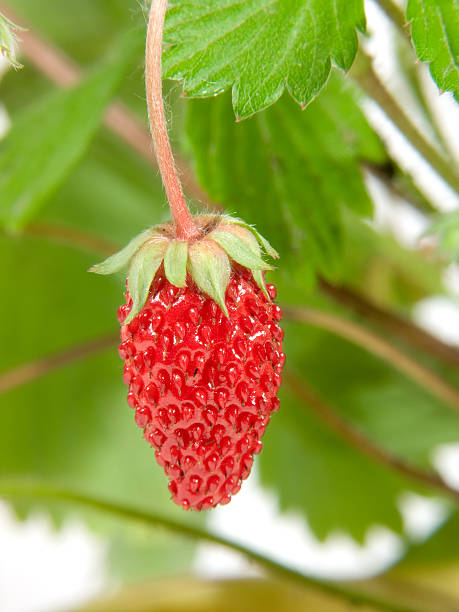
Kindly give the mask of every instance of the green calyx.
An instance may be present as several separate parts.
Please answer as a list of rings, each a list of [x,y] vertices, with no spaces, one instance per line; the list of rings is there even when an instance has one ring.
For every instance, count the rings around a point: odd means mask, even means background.
[[[26,31],[14,23],[4,15],[0,13],[0,54],[4,56],[12,67],[16,69],[20,69],[24,66],[17,60],[16,49],[18,38],[16,34],[17,31]]]
[[[193,218],[201,233],[201,238],[190,242],[178,239],[175,235],[175,229],[172,223],[155,226],[143,232],[130,241],[128,245],[102,262],[91,267],[89,272],[106,275],[128,268],[128,289],[133,301],[133,307],[125,323],[130,322],[142,309],[148,297],[150,287],[159,268],[164,264],[164,274],[170,283],[178,287],[185,287],[188,273],[199,288],[213,299],[221,308],[224,313],[228,315],[225,300],[226,289],[231,275],[232,261],[252,270],[254,279],[269,300],[262,271],[274,269],[261,258],[263,253],[273,258],[279,258],[278,254],[264,238],[251,226],[238,219],[229,216],[211,215],[201,215]]]

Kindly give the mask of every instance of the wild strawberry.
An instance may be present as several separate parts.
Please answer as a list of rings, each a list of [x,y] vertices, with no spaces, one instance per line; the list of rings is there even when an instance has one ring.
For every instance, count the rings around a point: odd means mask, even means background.
[[[228,503],[250,473],[254,457],[262,448],[261,439],[272,414],[279,406],[277,395],[285,356],[282,351],[281,309],[272,302],[277,295],[274,285],[264,286],[263,270],[270,268],[260,257],[260,243],[270,256],[278,256],[267,242],[251,227],[236,219],[209,215],[193,218],[203,237],[189,242],[175,238],[173,224],[168,224],[151,228],[136,238],[124,249],[90,270],[102,274],[110,274],[129,264],[127,302],[117,311],[121,327],[120,357],[125,361],[123,379],[129,387],[128,403],[135,412],[135,420],[147,441],[155,450],[155,456],[169,478],[169,487],[173,500],[186,509],[201,510]]]

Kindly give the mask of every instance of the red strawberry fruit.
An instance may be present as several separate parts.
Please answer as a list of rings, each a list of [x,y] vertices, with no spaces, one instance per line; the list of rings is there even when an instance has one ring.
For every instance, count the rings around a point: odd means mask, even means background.
[[[123,250],[91,269],[95,272],[107,275],[129,265],[127,301],[117,312],[121,327],[120,356],[125,362],[123,379],[129,387],[128,403],[135,412],[135,419],[168,477],[172,499],[186,509],[202,510],[228,503],[250,473],[254,457],[262,448],[261,440],[272,413],[280,407],[277,395],[285,356],[282,352],[281,308],[273,303],[277,293],[274,285],[264,285],[264,271],[270,267],[261,258],[262,249],[270,256],[277,257],[276,253],[254,228],[237,219],[225,216],[205,215],[192,218],[202,238],[190,240],[177,239],[174,224],[157,226],[142,233]]]

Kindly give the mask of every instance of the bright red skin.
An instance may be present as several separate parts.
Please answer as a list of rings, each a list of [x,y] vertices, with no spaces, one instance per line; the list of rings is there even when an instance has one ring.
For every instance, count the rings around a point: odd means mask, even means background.
[[[255,283],[250,271],[238,267],[231,277],[226,296],[229,318],[225,317],[214,301],[201,293],[190,280],[184,289],[175,288],[162,276],[157,276],[151,287],[148,300],[142,311],[127,325],[122,325],[120,355],[125,361],[123,380],[129,385],[128,402],[135,411],[135,422],[143,429],[146,440],[156,449],[155,456],[170,480],[169,487],[173,501],[186,509],[202,510],[228,503],[250,473],[254,455],[262,449],[261,439],[272,413],[278,409],[279,401],[276,396],[281,380],[281,372],[285,359],[282,349],[283,332],[279,325],[282,310],[268,300]],[[132,301],[127,293],[127,304],[120,307],[118,317],[122,324],[131,308]],[[268,292],[273,300],[276,295],[275,287],[268,284]]]

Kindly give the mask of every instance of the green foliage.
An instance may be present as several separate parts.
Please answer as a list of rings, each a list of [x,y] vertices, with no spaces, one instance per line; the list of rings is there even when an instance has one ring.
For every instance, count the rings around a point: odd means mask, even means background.
[[[10,349],[1,354],[0,371],[8,370],[26,360],[39,359],[82,342],[113,335],[113,344],[99,354],[70,364],[0,397],[0,475],[9,477],[17,475],[38,477],[142,507],[179,515],[180,510],[170,507],[167,481],[135,424],[125,400],[126,391],[120,379],[122,365],[115,352],[118,334],[115,307],[121,296],[119,280],[102,282],[96,277],[85,273],[93,258],[68,247],[50,244],[40,239],[21,239],[3,238],[0,242],[1,261],[6,262],[3,281],[8,288],[3,294],[1,319],[9,321],[1,329],[1,345]],[[119,524],[100,519],[91,523],[104,532],[115,532],[126,549],[126,534]],[[192,549],[180,544],[184,557],[178,569],[187,565]],[[143,541],[150,543],[152,565],[154,569],[155,539],[150,536]],[[178,560],[169,558],[173,569]],[[34,296],[31,312],[30,296]],[[89,317],[88,296],[91,296]]]
[[[265,436],[264,450],[259,459],[263,483],[278,493],[282,509],[303,512],[316,535],[322,539],[336,530],[343,530],[362,542],[371,526],[379,523],[400,533],[402,525],[398,501],[403,490],[417,490],[417,485],[351,447],[319,421],[305,401],[292,393],[287,379],[281,392],[281,410],[274,416]],[[456,415],[389,366],[367,352],[323,331],[297,323],[284,323],[286,332],[285,347],[289,366],[299,380],[315,389],[355,427],[376,444],[420,467],[428,467],[435,446],[443,442],[459,442],[459,423]]]
[[[378,163],[385,159],[380,141],[366,122],[357,104],[355,90],[346,86],[335,74],[320,97],[303,112],[286,96],[273,107],[247,121],[234,123],[229,96],[221,96],[214,100],[189,102],[188,108],[187,134],[200,181],[214,201],[222,203],[230,210],[258,225],[284,257],[301,258],[310,269],[309,276],[314,269],[334,277],[339,273],[342,231],[342,209],[346,207],[362,215],[370,215],[372,208],[359,167],[361,159]]]
[[[459,99],[459,2],[455,0],[408,0],[407,13],[407,18],[411,23],[412,38],[418,57],[423,61],[430,62],[430,71],[439,88],[446,91],[452,91],[457,99]]]
[[[15,121],[14,128],[0,147],[0,187],[2,194],[0,217],[2,224],[10,229],[18,229],[33,218],[49,196],[63,181],[84,153],[100,122],[103,111],[112,97],[117,85],[122,80],[138,50],[138,35],[130,34],[118,47],[114,56],[109,58],[103,66],[74,89],[55,93],[27,111]]]
[[[171,45],[166,51],[164,59],[164,73],[168,78],[184,79],[185,92],[192,97],[205,97],[217,95],[232,86],[232,102],[237,117],[246,118],[276,102],[286,88],[298,103],[307,104],[317,95],[328,78],[332,60],[343,70],[350,69],[357,50],[356,28],[365,29],[365,19],[362,0],[249,0],[242,2],[235,0],[221,0],[211,3],[202,0],[193,2],[174,0],[168,13],[165,30],[165,41]]]
[[[452,261],[457,261],[459,258],[459,210],[455,210],[449,213],[445,213],[435,219],[428,231],[429,234],[437,234],[439,238],[440,251],[448,257]]]
[[[25,62],[26,70],[6,75],[0,93],[12,120],[12,131],[0,145],[0,217],[6,229],[22,229],[21,234],[0,236],[0,256],[3,266],[0,372],[8,372],[47,356],[110,336],[114,343],[0,395],[0,477],[35,477],[141,508],[178,516],[186,524],[206,519],[183,513],[170,503],[165,478],[136,426],[126,402],[116,351],[116,308],[122,298],[122,278],[96,278],[85,273],[90,264],[122,247],[131,237],[168,217],[158,172],[100,126],[103,112],[117,91],[130,109],[145,117],[142,54],[144,30],[126,36],[126,30],[143,23],[142,5],[136,0],[80,0],[63,9],[61,0],[15,0],[14,8],[37,35],[43,34],[83,65],[94,65],[115,41],[115,50],[80,85],[64,93],[56,91]],[[418,299],[445,291],[442,280],[443,262],[401,246],[396,239],[367,224],[373,208],[361,167],[380,170],[389,184],[397,188],[397,172],[382,143],[364,118],[356,89],[331,63],[347,71],[357,49],[356,28],[365,28],[362,0],[226,0],[171,3],[166,26],[165,75],[183,80],[187,97],[201,98],[228,91],[212,100],[176,101],[178,86],[167,91],[166,108],[174,118],[174,145],[181,141],[211,199],[255,225],[281,253],[279,268],[269,275],[278,285],[280,302],[328,310],[333,308],[312,282],[317,273],[406,316]],[[339,530],[362,542],[374,524],[404,533],[399,504],[403,491],[433,494],[388,465],[375,462],[335,433],[290,386],[286,377],[281,394],[281,407],[269,426],[258,462],[262,483],[278,497],[281,510],[299,512],[321,540]],[[437,444],[459,441],[459,419],[429,393],[368,352],[321,330],[291,321],[286,324],[287,367],[302,385],[311,385],[349,424],[382,448],[422,469],[429,469]],[[14,504],[19,517],[38,507],[47,509],[59,524],[65,515],[77,513],[110,542],[112,574],[124,582],[189,569],[194,547],[167,535],[77,509],[32,500]],[[409,0],[408,13],[418,56],[429,63],[440,88],[458,92],[458,1]],[[186,609],[225,606],[274,609],[328,609],[329,602],[312,594],[262,582],[212,585],[211,598],[206,586],[181,581],[171,605]],[[386,582],[367,585],[403,601],[396,580],[429,579],[434,565],[457,583],[458,515],[455,511],[433,537],[409,548],[404,560]],[[432,226],[450,260],[459,256],[457,213],[441,216]],[[393,332],[388,339],[455,384],[454,371],[440,366],[433,355],[417,354]],[[406,57],[402,77],[409,81],[429,124],[435,127]],[[120,609],[148,609],[148,592],[145,598],[120,599]],[[176,281],[183,282],[183,253],[171,251],[165,259],[182,270]],[[423,196],[409,200],[426,211],[432,206]],[[187,106],[186,135],[182,134],[182,104]],[[446,608],[442,599],[434,600],[428,611]],[[255,255],[239,247],[238,257],[253,260]],[[345,319],[350,313],[334,304],[334,312]],[[171,603],[171,584],[166,582],[164,600]],[[258,236],[259,244],[273,257],[276,253]],[[189,601],[194,588],[205,596]],[[412,609],[424,609],[419,594]],[[153,610],[161,594],[155,584]],[[235,123],[234,112],[248,120]],[[294,101],[309,104],[304,112]],[[355,315],[355,322],[372,326]],[[414,194],[412,183],[404,193]]]
[[[400,568],[414,568],[422,566],[426,567],[453,561],[457,563],[459,555],[459,549],[455,546],[450,548],[450,542],[459,542],[459,514],[456,510],[445,520],[433,534],[425,540],[411,546],[401,562],[397,567]]]

